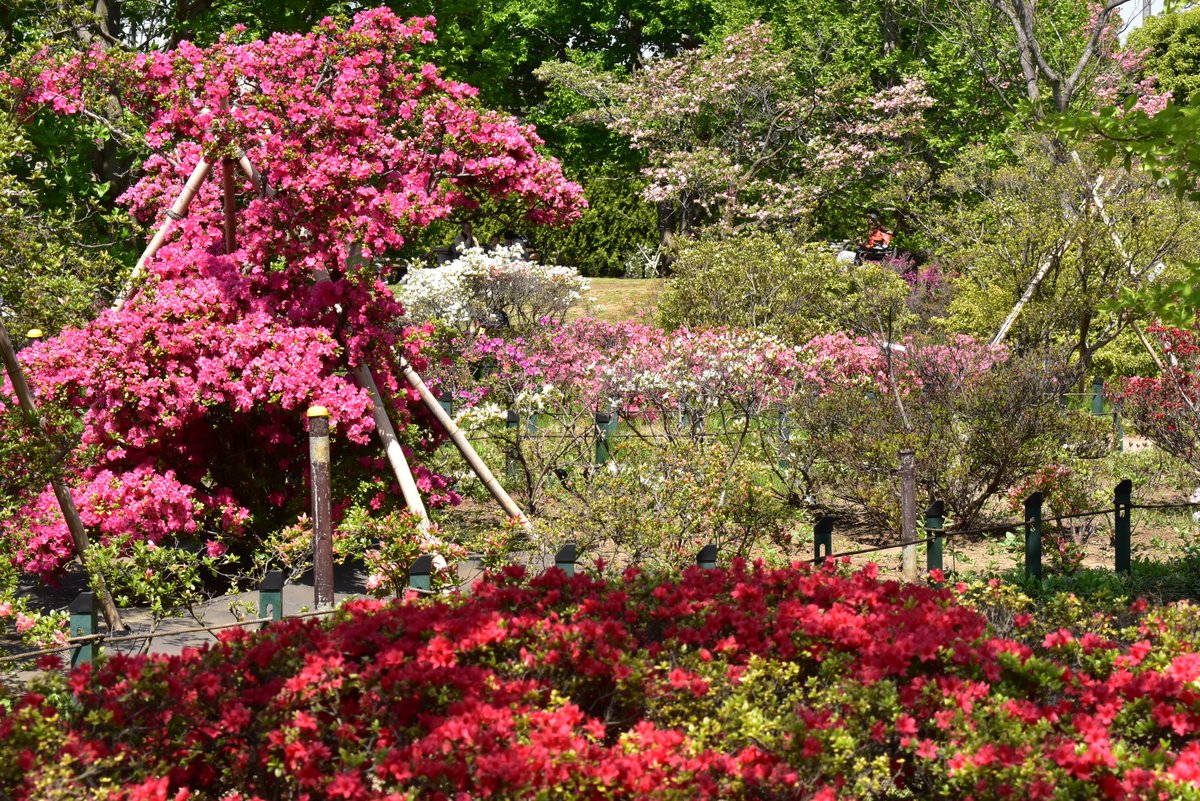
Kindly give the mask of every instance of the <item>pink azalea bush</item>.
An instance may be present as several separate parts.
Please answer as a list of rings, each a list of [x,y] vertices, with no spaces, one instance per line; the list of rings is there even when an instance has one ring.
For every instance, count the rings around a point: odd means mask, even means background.
[[[346,481],[335,500],[338,510],[381,494],[394,504],[397,487],[370,457],[370,400],[345,369],[367,361],[409,451],[437,443],[411,425],[428,420],[398,376],[397,353],[422,370],[429,327],[403,327],[403,310],[379,279],[369,257],[400,247],[414,230],[490,198],[514,200],[533,221],[564,224],[579,216],[580,187],[565,180],[557,163],[536,153],[540,141],[530,127],[477,106],[474,88],[443,78],[417,55],[432,38],[432,18],[402,20],[384,8],[359,13],[346,27],[327,19],[312,33],[239,43],[236,34],[206,49],[183,43],[171,51],[146,55],[96,49],[58,61],[45,54],[40,75],[14,79],[31,109],[40,104],[67,115],[85,109],[99,93],[118,91],[127,110],[146,122],[145,141],[155,152],[143,163],[144,175],[122,198],[137,219],[157,225],[200,155],[215,161],[243,150],[266,177],[265,189],[238,177],[237,248],[224,253],[220,181],[205,182],[172,239],[147,265],[147,277],[126,307],[22,351],[23,364],[41,401],[76,413],[82,446],[69,457],[70,476],[84,521],[103,541],[122,534],[154,542],[201,538],[253,550],[256,535],[291,522],[306,496],[303,411],[310,404],[325,405],[334,419],[338,472],[367,482]],[[20,545],[14,557],[22,569],[52,576],[70,556],[70,542],[51,493],[33,491],[17,514],[0,525]],[[457,500],[448,480],[415,463],[417,482],[434,505]],[[8,386],[0,388],[0,415],[16,414]],[[319,270],[332,280],[315,282]]]

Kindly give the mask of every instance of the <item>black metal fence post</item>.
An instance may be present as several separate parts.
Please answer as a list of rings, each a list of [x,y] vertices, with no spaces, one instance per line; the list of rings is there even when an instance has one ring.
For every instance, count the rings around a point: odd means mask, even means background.
[[[431,592],[431,577],[434,567],[433,555],[429,554],[423,554],[409,567],[409,588],[418,591]]]
[[[825,515],[814,526],[814,564],[822,564],[832,551],[832,533],[834,522],[833,516]]]
[[[282,593],[285,581],[283,569],[275,569],[268,572],[259,586],[259,604],[258,615],[260,619],[270,617],[272,621],[280,621],[282,617]],[[263,622],[259,628],[265,628],[267,623]]]
[[[1131,570],[1131,538],[1132,482],[1128,478],[1118,484],[1114,492],[1114,527],[1115,569],[1118,574],[1129,574]]]
[[[96,634],[97,624],[97,607],[95,593],[89,591],[80,593],[71,603],[69,608],[70,620],[70,637],[86,637]],[[96,654],[96,641],[92,640],[75,646],[71,654],[71,668],[94,661]]]
[[[938,570],[943,570],[943,551],[944,501],[936,500],[928,506],[925,512],[925,532],[927,538],[933,537],[927,544],[927,571]]]
[[[568,576],[574,576],[576,567],[577,557],[577,544],[573,542],[564,545],[555,555],[555,564],[557,568],[561,570]]]
[[[1043,493],[1035,492],[1027,498],[1024,505],[1025,521],[1025,579],[1036,578],[1039,582],[1042,578],[1042,547],[1041,536]]]

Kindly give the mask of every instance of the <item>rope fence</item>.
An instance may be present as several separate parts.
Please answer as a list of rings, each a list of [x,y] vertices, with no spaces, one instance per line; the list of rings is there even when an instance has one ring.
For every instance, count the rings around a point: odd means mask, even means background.
[[[1119,575],[1131,572],[1131,515],[1134,510],[1158,511],[1199,508],[1200,502],[1136,503],[1132,502],[1132,481],[1124,480],[1114,490],[1112,507],[1047,518],[1042,518],[1043,496],[1038,491],[1025,499],[1025,519],[969,529],[944,529],[944,504],[937,500],[926,509],[924,523],[926,537],[833,553],[831,548],[835,517],[823,515],[813,526],[814,556],[801,563],[822,564],[827,560],[855,557],[927,545],[926,571],[942,570],[942,545],[956,537],[999,534],[1022,531],[1025,536],[1024,570],[1027,578],[1041,580],[1041,538],[1047,524],[1060,524],[1066,521],[1112,515],[1114,520],[1115,570]],[[282,570],[271,570],[259,585],[259,616],[228,623],[139,633],[97,631],[97,602],[93,592],[83,592],[70,604],[70,630],[75,633],[61,645],[0,656],[0,664],[22,663],[41,656],[72,652],[71,667],[94,661],[100,647],[255,626],[263,627],[284,620],[282,594],[285,578]],[[424,596],[439,595],[431,586],[435,565],[433,554],[425,554],[409,567],[408,585],[403,592]],[[555,554],[553,566],[573,576],[578,563],[576,543],[568,543]],[[697,556],[696,563],[703,568],[717,567],[718,547],[710,542]],[[335,607],[286,616],[290,619],[303,619],[327,616],[338,611]]]

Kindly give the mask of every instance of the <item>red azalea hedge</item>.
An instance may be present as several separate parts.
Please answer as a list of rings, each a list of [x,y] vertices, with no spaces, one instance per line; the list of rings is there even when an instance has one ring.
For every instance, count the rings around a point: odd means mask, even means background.
[[[55,706],[42,694],[25,695],[0,722],[0,789],[17,799],[469,799],[1200,798],[1200,658],[1189,641],[1200,628],[1194,607],[1145,612],[1123,643],[1058,630],[1032,646],[991,636],[985,619],[949,591],[880,581],[872,565],[853,574],[838,567],[771,570],[738,562],[728,570],[690,570],[675,580],[629,573],[617,583],[554,571],[530,580],[517,568],[491,578],[470,598],[350,604],[329,621],[292,618],[258,635],[233,633],[212,648],[169,658],[113,657],[99,667],[75,671],[68,680],[78,703]]]

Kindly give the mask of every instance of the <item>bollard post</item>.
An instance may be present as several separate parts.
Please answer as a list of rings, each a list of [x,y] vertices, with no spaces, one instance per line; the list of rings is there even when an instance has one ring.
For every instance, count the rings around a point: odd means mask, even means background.
[[[1115,569],[1118,574],[1129,574],[1131,570],[1131,538],[1132,482],[1128,478],[1118,484],[1114,492],[1114,525]]]
[[[832,551],[832,533],[834,522],[833,516],[825,515],[814,526],[814,564],[822,564]]]
[[[1036,578],[1039,582],[1042,578],[1042,559],[1041,536],[1043,493],[1035,492],[1027,498],[1024,505],[1025,519],[1025,579]]]
[[[901,493],[901,541],[905,543],[902,552],[902,573],[906,580],[915,581],[918,575],[916,548],[916,488],[915,455],[911,449],[903,449],[899,452]]]
[[[702,568],[707,569],[715,569],[717,565],[718,549],[715,543],[709,543],[701,549],[697,556],[697,565]]]
[[[506,479],[510,482],[515,481],[518,475],[519,465],[516,455],[516,449],[518,446],[514,444],[510,449],[505,451],[505,469]],[[508,431],[516,431],[519,426],[519,416],[517,412],[509,409],[506,413],[506,422],[505,426]]]
[[[1104,414],[1103,405],[1103,391],[1104,383],[1102,378],[1098,376],[1093,379],[1091,404],[1092,406],[1092,414],[1096,416],[1100,416]]]
[[[555,566],[562,571],[568,576],[574,576],[575,572],[577,557],[577,547],[576,543],[572,542],[564,545],[555,555]]]
[[[602,465],[606,463],[611,453],[611,436],[617,425],[619,416],[614,410],[614,413],[596,412],[594,418],[597,436],[595,448],[595,464]]]
[[[434,566],[432,554],[423,554],[409,567],[409,588],[414,590],[427,592],[431,592],[431,576]]]
[[[329,412],[324,406],[312,406],[307,413],[309,424],[311,477],[312,481],[312,515],[314,534],[314,585],[315,607],[319,610],[333,607],[334,599],[330,464]]]
[[[927,538],[932,536],[932,540],[927,545],[927,571],[938,570],[943,570],[943,537],[944,515],[944,502],[936,499],[925,511],[925,532]]]
[[[258,615],[260,619],[270,617],[272,621],[280,621],[282,617],[282,593],[284,585],[284,572],[280,569],[275,569],[267,572],[259,587],[259,602]],[[266,627],[267,623],[260,624],[260,629]]]
[[[97,609],[95,593],[89,591],[80,593],[71,603],[69,608],[70,620],[70,637],[84,637],[96,634],[97,624]],[[71,668],[94,661],[96,654],[96,641],[92,640],[78,645],[71,653]]]

